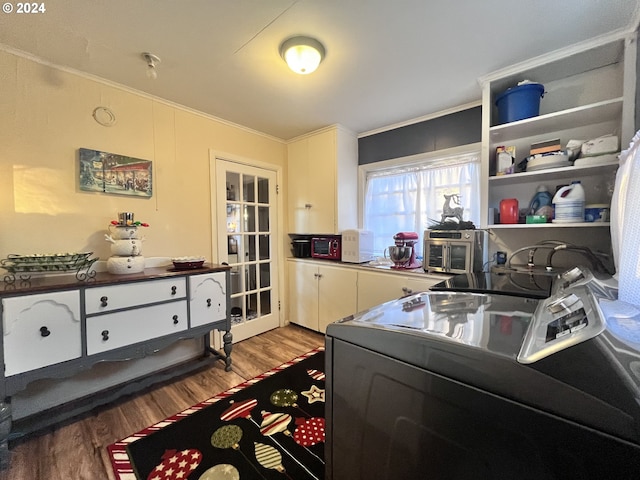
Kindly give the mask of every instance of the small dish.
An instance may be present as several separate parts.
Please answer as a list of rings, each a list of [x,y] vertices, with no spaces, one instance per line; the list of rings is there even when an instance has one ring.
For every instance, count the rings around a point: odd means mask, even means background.
[[[176,270],[184,270],[201,268],[205,261],[205,257],[195,257],[180,257],[172,258],[172,262]]]

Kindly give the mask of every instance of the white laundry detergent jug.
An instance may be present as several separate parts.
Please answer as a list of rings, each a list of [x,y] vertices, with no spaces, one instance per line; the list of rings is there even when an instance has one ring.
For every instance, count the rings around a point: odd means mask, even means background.
[[[573,181],[570,185],[562,187],[555,194],[552,201],[554,205],[554,223],[569,223],[584,222],[585,193],[580,181]]]

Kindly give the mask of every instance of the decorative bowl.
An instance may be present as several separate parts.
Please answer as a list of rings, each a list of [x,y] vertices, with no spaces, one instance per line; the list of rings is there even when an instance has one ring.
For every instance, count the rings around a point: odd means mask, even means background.
[[[171,259],[175,269],[180,270],[194,269],[201,268],[205,261],[205,257],[186,256],[188,257],[176,257]]]

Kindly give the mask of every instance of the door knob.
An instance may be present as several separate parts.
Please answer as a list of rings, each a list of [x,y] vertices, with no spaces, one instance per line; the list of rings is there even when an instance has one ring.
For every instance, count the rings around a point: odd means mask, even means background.
[[[109,331],[107,330],[103,330],[101,333],[103,342],[104,341],[107,341],[109,338]]]
[[[108,297],[106,296],[102,296],[100,299],[101,305],[102,307],[106,307],[108,304]]]
[[[42,326],[40,329],[40,333],[42,337],[46,337],[50,335],[51,332],[49,330],[46,326]]]

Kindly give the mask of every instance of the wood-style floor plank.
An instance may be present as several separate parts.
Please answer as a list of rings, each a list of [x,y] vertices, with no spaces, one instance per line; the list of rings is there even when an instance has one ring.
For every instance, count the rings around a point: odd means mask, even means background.
[[[225,372],[223,362],[214,362],[210,368],[149,388],[138,394],[126,397],[109,405],[97,408],[76,420],[52,427],[14,442],[10,445],[11,461],[9,468],[0,471],[0,480],[115,480],[106,446],[163,419],[239,384],[298,356],[325,344],[323,335],[301,327],[291,325],[270,331],[234,345],[232,354],[233,364],[231,372]]]

